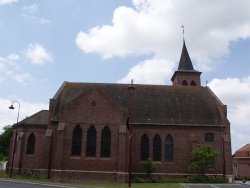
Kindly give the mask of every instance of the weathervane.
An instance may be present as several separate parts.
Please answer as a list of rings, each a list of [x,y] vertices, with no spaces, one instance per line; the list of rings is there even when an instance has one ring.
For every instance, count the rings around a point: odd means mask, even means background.
[[[182,32],[183,34],[183,41],[184,39],[184,25],[181,26],[183,30]]]

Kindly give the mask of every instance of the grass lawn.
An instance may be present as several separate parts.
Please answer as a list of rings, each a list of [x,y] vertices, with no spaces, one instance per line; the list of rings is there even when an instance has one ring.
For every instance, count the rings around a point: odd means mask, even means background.
[[[73,185],[78,185],[94,187],[99,188],[128,188],[128,183],[97,183],[93,182],[93,183],[88,182],[84,183],[74,182],[76,183],[63,182],[65,183],[60,183],[58,184],[68,185],[75,186]],[[178,184],[166,183],[132,183],[131,186],[131,188],[170,188],[183,188],[182,186]],[[47,179],[31,179],[20,176],[16,175],[18,176],[15,176],[15,179],[21,179],[25,181],[29,181],[44,182],[48,183],[51,181]],[[9,178],[9,175],[4,172],[5,171],[0,171],[0,178]]]
[[[183,188],[182,186],[178,184],[164,183],[132,183],[131,186],[131,188],[167,188]],[[120,183],[87,183],[82,185],[88,186],[92,186],[98,188],[128,188],[128,184]]]

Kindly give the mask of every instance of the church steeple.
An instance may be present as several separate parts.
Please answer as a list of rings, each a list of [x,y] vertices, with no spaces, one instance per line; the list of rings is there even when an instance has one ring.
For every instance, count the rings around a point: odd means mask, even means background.
[[[183,70],[187,71],[190,70],[194,70],[191,60],[189,55],[185,44],[185,39],[183,42],[183,46],[181,55],[179,65],[178,70]]]
[[[200,78],[201,72],[194,70],[188,51],[186,47],[185,41],[183,38],[183,46],[181,55],[179,63],[178,70],[176,71],[175,72],[171,79],[173,85],[193,86],[200,86]]]

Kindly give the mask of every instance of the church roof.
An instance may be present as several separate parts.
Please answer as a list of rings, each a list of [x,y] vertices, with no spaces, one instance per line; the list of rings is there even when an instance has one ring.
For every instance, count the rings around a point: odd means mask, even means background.
[[[209,89],[205,87],[184,87],[178,86],[156,85],[144,85],[136,84],[134,94],[134,109],[133,122],[140,124],[160,124],[164,125],[168,124],[181,125],[222,125],[222,120],[215,97],[211,93]],[[92,90],[96,90],[102,93],[109,99],[124,109],[125,116],[127,116],[129,104],[130,104],[130,95],[127,84],[92,83],[79,83],[65,82],[53,98],[56,102],[55,109],[52,119],[56,121],[59,110],[64,108],[66,104],[83,95],[90,92]]]
[[[240,157],[250,157],[250,144],[247,144],[241,148],[234,153],[233,157],[237,157],[235,158]]]
[[[46,125],[48,124],[49,110],[42,110],[38,112],[29,117],[25,118],[25,119],[19,122],[19,124],[23,124],[38,125]]]

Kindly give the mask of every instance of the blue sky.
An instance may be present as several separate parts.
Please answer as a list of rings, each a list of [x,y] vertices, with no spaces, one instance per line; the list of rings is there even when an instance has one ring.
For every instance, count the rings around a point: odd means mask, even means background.
[[[15,123],[17,115],[17,110],[10,111],[8,107],[14,99],[20,102],[20,120],[42,109],[48,109],[48,103],[64,81],[76,82],[127,83],[134,78],[134,83],[149,84],[171,84],[170,79],[178,65],[183,42],[182,25],[186,26],[184,35],[187,47],[195,69],[203,72],[201,77],[202,85],[208,85],[228,108],[228,118],[231,124],[233,151],[250,142],[250,125],[248,117],[250,113],[250,13],[250,1],[242,0],[212,0],[208,1],[192,0],[87,0],[59,0],[48,1],[22,0],[0,0],[0,122],[0,127]]]

